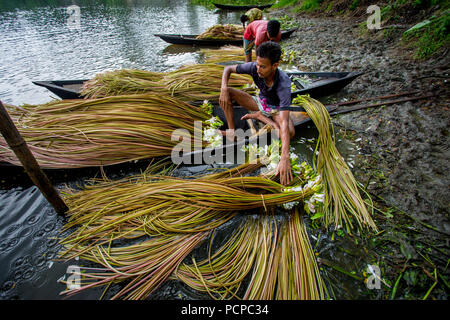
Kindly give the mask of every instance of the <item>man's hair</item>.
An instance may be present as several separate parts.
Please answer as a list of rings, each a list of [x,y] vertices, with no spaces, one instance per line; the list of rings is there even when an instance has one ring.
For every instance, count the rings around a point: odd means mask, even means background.
[[[280,22],[277,20],[270,20],[267,25],[267,31],[270,37],[273,38],[277,36],[280,30]]]
[[[262,58],[268,58],[271,62],[273,64],[279,62],[279,61],[281,57],[281,48],[279,44],[275,42],[271,41],[267,41],[258,46],[256,50],[256,56]]]

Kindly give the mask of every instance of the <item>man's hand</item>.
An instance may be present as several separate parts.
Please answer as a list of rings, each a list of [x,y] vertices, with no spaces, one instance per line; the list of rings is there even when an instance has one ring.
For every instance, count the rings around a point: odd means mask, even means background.
[[[280,174],[280,183],[285,186],[289,185],[293,180],[292,170],[291,168],[290,159],[287,157],[282,157],[278,165],[276,175]]]

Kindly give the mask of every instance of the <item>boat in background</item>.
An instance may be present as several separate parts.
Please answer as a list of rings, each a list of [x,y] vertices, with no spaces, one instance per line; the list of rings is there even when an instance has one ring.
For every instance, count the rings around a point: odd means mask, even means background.
[[[219,9],[225,10],[244,11],[254,8],[257,8],[261,10],[268,8],[269,8],[274,4],[256,5],[229,5],[225,4],[213,3],[213,5],[217,7]]]
[[[195,39],[199,35],[167,34],[154,34],[154,36],[158,37],[167,42],[172,44],[185,45],[208,46],[216,46],[233,45],[240,46],[244,43],[242,39]],[[281,40],[286,39],[290,37],[292,33],[299,29],[297,28],[292,28],[288,30],[283,30],[281,33]]]

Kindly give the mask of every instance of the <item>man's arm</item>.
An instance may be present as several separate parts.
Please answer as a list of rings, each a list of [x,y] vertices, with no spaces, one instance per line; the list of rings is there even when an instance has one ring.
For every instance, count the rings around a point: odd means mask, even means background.
[[[236,73],[236,65],[231,65],[233,66],[226,66],[224,69],[222,77],[221,90],[219,99],[219,103],[222,108],[226,107],[227,106],[231,103],[229,94],[228,89],[228,84],[230,77],[232,73]]]
[[[289,110],[280,111],[280,135],[282,146],[281,154],[281,158],[277,168],[277,174],[280,174],[280,183],[283,185],[288,185],[292,182],[293,178],[291,166],[290,161],[290,143],[289,120]]]
[[[219,99],[219,103],[224,112],[225,116],[227,120],[229,130],[230,129],[235,129],[233,107],[228,88],[228,84],[230,77],[232,73],[236,73],[236,65],[232,65],[234,66],[229,66],[225,67],[222,77],[222,81],[220,94]]]

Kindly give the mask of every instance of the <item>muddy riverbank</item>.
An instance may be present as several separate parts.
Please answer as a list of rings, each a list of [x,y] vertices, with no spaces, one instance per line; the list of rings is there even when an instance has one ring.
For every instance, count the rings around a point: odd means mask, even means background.
[[[300,30],[282,45],[287,50],[293,50],[297,53],[293,64],[303,71],[364,71],[363,75],[332,98],[337,101],[365,98],[411,91],[419,91],[423,94],[435,93],[434,97],[423,100],[401,103],[358,111],[334,117],[333,122],[339,138],[354,143],[357,151],[353,171],[356,178],[371,195],[377,207],[376,220],[382,231],[379,235],[374,236],[365,244],[368,251],[374,253],[372,257],[380,266],[388,285],[384,285],[385,293],[379,294],[369,293],[370,297],[389,298],[394,291],[394,298],[422,298],[428,294],[427,298],[445,298],[448,293],[448,271],[450,223],[449,218],[449,161],[450,157],[448,132],[449,124],[449,97],[448,93],[449,65],[449,56],[444,53],[422,61],[413,60],[411,53],[399,42],[399,33],[387,37],[382,30],[369,32],[362,30],[360,23],[363,18],[341,17],[314,17],[303,14],[294,14],[288,9],[271,10],[271,17],[281,17],[288,14],[300,25]],[[428,292],[437,280],[437,284]]]

